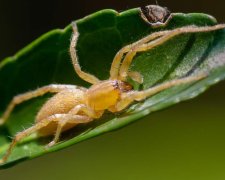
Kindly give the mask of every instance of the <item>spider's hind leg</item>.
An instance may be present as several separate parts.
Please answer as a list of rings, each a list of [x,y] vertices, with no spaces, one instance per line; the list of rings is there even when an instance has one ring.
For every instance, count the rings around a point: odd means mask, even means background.
[[[90,118],[86,116],[79,115],[63,114],[56,114],[51,116],[50,116],[47,118],[40,121],[31,127],[23,131],[18,133],[14,138],[8,149],[2,159],[0,159],[0,164],[5,163],[8,159],[13,149],[18,142],[24,138],[32,134],[33,133],[37,132],[41,129],[46,127],[52,122],[54,122],[58,123],[63,126],[67,123],[79,124],[80,123],[86,123],[90,121]],[[52,144],[50,145],[52,145],[57,141],[59,136],[61,133],[61,128],[58,128],[56,136]],[[60,125],[59,127],[61,127]]]
[[[90,108],[86,106],[81,104],[76,106],[71,110],[70,110],[68,114],[63,117],[59,120],[57,128],[54,139],[46,146],[47,148],[52,146],[58,142],[60,135],[63,130],[63,127],[67,124],[74,124],[87,123],[93,121],[93,118],[97,118],[101,116],[103,114],[97,114]],[[81,112],[85,114],[86,115],[79,116],[81,115],[76,115]],[[83,119],[78,119],[77,116],[78,116]]]
[[[23,131],[18,133],[14,138],[11,143],[7,151],[6,150],[6,154],[1,158],[3,159],[0,159],[0,164],[5,163],[8,159],[12,151],[15,146],[19,141],[35,132],[36,132],[40,129],[46,126],[51,122],[54,117],[52,117],[44,121],[42,121]]]
[[[59,118],[58,124],[55,135],[54,134],[54,139],[45,147],[48,148],[54,146],[58,141],[62,132],[63,132],[63,128],[67,125],[65,124],[74,124],[74,125],[83,123],[87,123],[93,120],[91,119],[93,118],[88,117],[88,116],[68,114],[63,115],[60,119]]]
[[[41,96],[47,93],[57,93],[64,90],[72,88],[76,88],[76,86],[70,85],[64,85],[50,84],[52,85],[48,85],[26,93],[15,96],[12,101],[11,101],[3,114],[3,115],[0,119],[0,125],[4,124],[8,118],[15,107],[15,106],[20,104],[33,98]]]

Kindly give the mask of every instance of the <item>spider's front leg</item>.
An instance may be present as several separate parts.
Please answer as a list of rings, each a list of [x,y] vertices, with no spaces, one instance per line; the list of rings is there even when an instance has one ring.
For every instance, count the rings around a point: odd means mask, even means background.
[[[128,75],[129,77],[129,68],[132,61],[135,56],[138,52],[144,52],[152,49],[166,42],[176,36],[181,35],[179,34],[191,33],[208,32],[217,30],[225,28],[225,24],[217,24],[219,25],[211,26],[198,27],[196,26],[188,26],[175,29],[171,30],[164,31],[158,32],[151,34],[144,38],[140,40],[136,43],[133,44],[135,45],[131,45],[132,48],[127,52],[126,56],[125,56],[121,66],[120,66],[118,79],[123,80],[121,81],[126,81],[127,77]],[[147,40],[153,40],[151,41],[145,41]],[[151,38],[151,37],[155,37],[156,38]]]
[[[120,66],[124,55],[130,51],[131,51],[137,47],[141,46],[141,45],[157,38],[169,32],[170,31],[160,31],[149,35],[138,41],[128,45],[124,47],[119,51],[118,51],[113,60],[110,71],[110,79],[118,79]],[[138,76],[137,73],[136,76]]]
[[[116,108],[116,111],[120,111],[124,109],[132,103],[132,102],[137,101],[141,101],[158,93],[164,90],[168,89],[172,87],[177,86],[184,84],[192,83],[196,81],[198,81],[206,77],[208,75],[206,74],[200,74],[198,75],[192,76],[179,79],[172,80],[168,82],[163,83],[154,87],[141,91],[132,91],[122,94],[121,99],[117,104],[115,108]]]

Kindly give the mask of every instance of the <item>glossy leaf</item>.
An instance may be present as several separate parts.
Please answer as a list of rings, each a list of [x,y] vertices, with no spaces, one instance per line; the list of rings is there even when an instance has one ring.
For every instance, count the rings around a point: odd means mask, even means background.
[[[181,35],[154,49],[144,53],[140,53],[136,56],[132,65],[132,69],[141,73],[144,77],[144,83],[142,87],[136,87],[145,89],[154,85],[197,72],[205,71],[209,72],[209,76],[201,81],[169,89],[155,95],[140,103],[135,104],[129,108],[124,112],[117,114],[106,113],[102,118],[86,125],[81,125],[74,128],[64,134],[61,142],[49,149],[44,148],[46,144],[50,141],[52,137],[40,138],[33,136],[27,138],[17,145],[10,157],[7,163],[1,166],[3,168],[8,167],[23,160],[33,158],[50,152],[59,150],[87,139],[122,127],[135,121],[153,112],[194,97],[206,90],[209,86],[214,84],[225,78],[225,31],[221,30],[216,32],[188,34]],[[172,19],[166,27],[153,29],[140,18],[138,9],[133,9],[121,13],[111,10],[104,10],[93,14],[77,21],[79,31],[80,35],[77,48],[80,64],[84,70],[95,75],[101,79],[108,79],[112,60],[118,50],[124,46],[137,40],[153,32],[165,29],[172,29],[188,25],[195,25],[199,26],[212,25],[216,24],[216,20],[212,17],[204,14],[198,14],[194,13],[190,14],[174,14]],[[0,65],[0,109],[2,113],[6,106],[15,95],[46,85],[54,83],[65,84],[74,84],[87,87],[90,85],[80,79],[74,72],[70,59],[68,51],[72,30],[70,25],[63,30],[59,29],[54,30],[44,35],[23,49],[15,55],[4,60]],[[43,97],[34,99],[18,106],[10,117],[5,126],[0,128],[0,155],[4,154],[13,136],[18,132],[30,126],[34,123],[35,115],[41,106],[51,95],[48,95]]]

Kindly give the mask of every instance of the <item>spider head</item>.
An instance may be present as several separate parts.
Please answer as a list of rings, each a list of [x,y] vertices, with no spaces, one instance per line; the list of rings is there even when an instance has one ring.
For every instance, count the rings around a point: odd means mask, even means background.
[[[110,107],[115,105],[120,98],[122,92],[127,92],[133,89],[133,87],[129,84],[126,82],[125,82],[118,80],[106,80],[92,86],[88,90],[86,96],[85,96],[87,104],[95,110],[104,110],[109,108]]]
[[[114,86],[115,88],[120,90],[120,92],[127,92],[133,90],[133,86],[127,82],[121,81],[116,81],[115,85]]]

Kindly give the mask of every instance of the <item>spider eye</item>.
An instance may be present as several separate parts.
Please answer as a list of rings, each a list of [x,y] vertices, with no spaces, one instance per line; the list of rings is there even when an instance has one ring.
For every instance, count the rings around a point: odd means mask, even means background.
[[[123,92],[127,92],[133,89],[133,86],[130,84],[126,82],[120,82],[119,85],[120,90]]]

